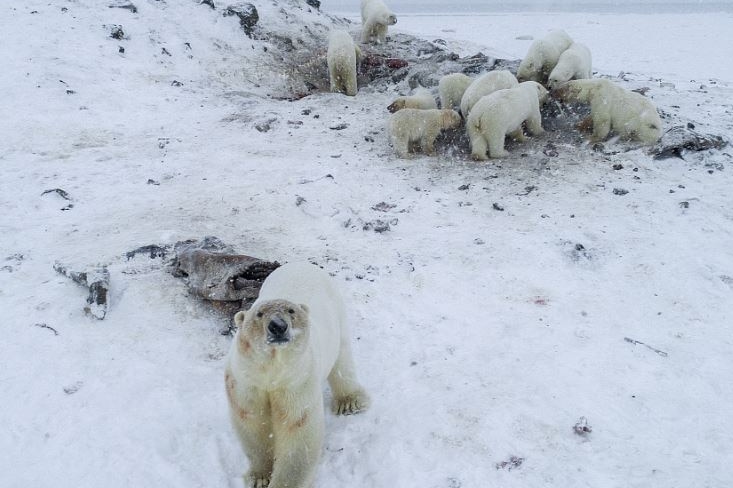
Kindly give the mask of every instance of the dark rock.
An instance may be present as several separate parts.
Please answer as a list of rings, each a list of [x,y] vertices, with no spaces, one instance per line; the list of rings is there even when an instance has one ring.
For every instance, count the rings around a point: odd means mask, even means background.
[[[613,170],[621,170],[625,167],[622,164],[618,163],[619,164],[614,164],[612,167]]]
[[[493,203],[492,206],[493,209],[499,211],[504,211],[505,209],[504,207],[497,203]]]
[[[114,39],[119,40],[127,39],[127,38],[121,25],[113,25],[111,26],[110,27],[110,37]]]
[[[377,233],[382,233],[390,231],[392,225],[396,225],[399,219],[393,219],[390,221],[386,221],[379,219],[363,223],[362,229],[366,231],[371,230]]]
[[[332,126],[330,126],[329,129],[339,131],[339,130],[343,130],[349,127],[349,124],[347,123],[342,123]]]
[[[512,469],[518,468],[524,463],[524,458],[519,457],[515,456],[511,456],[508,461],[503,461],[498,463],[497,462],[495,466],[497,470],[501,469],[505,469],[510,472]]]
[[[89,294],[86,300],[88,305],[84,307],[85,312],[90,315],[99,320],[103,320],[106,316],[108,305],[108,294],[110,277],[109,272],[106,266],[97,267],[89,271],[80,272],[72,271],[65,266],[59,263],[54,263],[54,269],[61,274],[69,278],[76,283],[88,288]]]
[[[621,196],[625,195],[629,193],[628,190],[619,188],[614,188],[613,190],[613,194],[616,195]]]
[[[226,8],[223,13],[224,16],[238,16],[240,23],[240,25],[248,37],[253,38],[254,29],[259,20],[259,15],[255,6],[250,3],[243,3],[241,4],[231,5]]]
[[[173,80],[171,83],[171,86],[179,87],[183,86],[183,83],[177,80]]]
[[[125,256],[129,260],[141,254],[147,255],[150,259],[161,258],[165,258],[170,250],[171,246],[162,246],[153,244],[151,245],[146,245],[126,253]]]
[[[137,7],[134,4],[130,3],[125,3],[127,4],[115,5],[109,5],[109,8],[117,8],[129,10],[132,13],[137,13],[138,11]]]
[[[211,9],[215,9],[216,8],[214,3],[213,0],[201,0],[200,3],[202,5],[206,5],[210,7]]]
[[[318,0],[306,0],[306,4],[314,8],[319,9],[320,9],[321,2]]]

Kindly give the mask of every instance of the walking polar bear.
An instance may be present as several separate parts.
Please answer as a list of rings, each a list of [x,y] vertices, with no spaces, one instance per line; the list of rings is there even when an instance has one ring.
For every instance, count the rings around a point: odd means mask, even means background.
[[[459,109],[462,98],[469,85],[473,82],[472,78],[462,73],[454,73],[443,76],[439,81],[439,95],[441,103],[441,108],[446,109]]]
[[[327,378],[333,395],[333,411],[337,414],[357,413],[367,407],[368,397],[357,381],[346,329],[344,305],[334,284],[326,272],[310,264],[285,264],[276,270],[264,281],[258,298],[248,312],[240,311],[233,317],[238,328],[226,364],[225,380],[232,422],[251,466],[245,477],[245,486],[260,488],[311,488],[313,483],[324,440],[324,410],[323,387]]]
[[[377,44],[386,42],[386,38],[388,27],[397,23],[397,17],[385,4],[382,0],[361,0],[361,6],[362,28],[362,42],[367,43],[376,42]]]
[[[517,72],[517,78],[520,82],[525,81],[534,81],[545,84],[549,75],[556,65],[562,53],[569,48],[573,41],[569,35],[563,30],[552,30],[544,38],[536,40],[532,43],[526,55],[519,65]]]
[[[460,106],[462,116],[467,119],[473,106],[483,97],[498,90],[510,88],[514,87],[518,85],[517,79],[512,73],[507,70],[491,71],[475,79],[468,87],[462,97]]]
[[[430,109],[426,110],[420,109],[402,109],[390,117],[389,130],[393,146],[398,156],[402,158],[409,158],[411,146],[418,145],[425,154],[431,155],[435,153],[434,143],[441,130],[458,128],[461,124],[461,117],[456,111],[449,109]]]
[[[436,109],[437,105],[434,97],[430,90],[423,88],[419,88],[414,91],[412,95],[399,97],[390,104],[387,108],[390,113],[394,113],[403,109]]]
[[[357,95],[357,65],[361,56],[361,52],[358,46],[355,45],[351,37],[346,31],[338,30],[330,32],[327,55],[327,59],[330,81],[330,86],[331,92],[345,93],[346,95],[353,96]]]
[[[525,123],[529,134],[538,135],[544,132],[541,125],[540,105],[547,100],[548,92],[542,85],[533,81],[526,81],[513,88],[500,90],[484,97],[474,106],[467,120],[466,125],[471,145],[471,155],[474,160],[487,160],[487,151],[491,158],[505,157],[509,154],[504,148],[505,136],[509,135],[516,140],[521,141],[525,139],[521,125]]]
[[[561,84],[570,80],[577,79],[589,79],[592,75],[592,56],[590,50],[584,45],[580,43],[572,43],[568,49],[561,54],[556,65],[549,75],[547,87],[551,90],[556,88]]]
[[[637,93],[626,90],[605,79],[571,80],[553,91],[553,96],[562,101],[589,103],[591,108],[592,130],[591,142],[599,142],[605,140],[612,131],[624,139],[636,140],[648,145],[653,144],[658,141],[662,133],[662,122],[653,103],[645,97]]]

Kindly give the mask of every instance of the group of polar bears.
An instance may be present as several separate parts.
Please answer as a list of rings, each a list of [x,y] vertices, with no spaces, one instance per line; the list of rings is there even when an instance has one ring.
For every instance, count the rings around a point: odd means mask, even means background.
[[[623,139],[636,140],[644,144],[654,144],[661,136],[661,120],[652,102],[640,94],[626,90],[605,79],[592,79],[592,57],[589,49],[581,43],[574,42],[567,33],[561,30],[552,30],[543,38],[533,42],[518,68],[516,77],[507,70],[490,71],[474,79],[462,73],[452,73],[441,78],[438,85],[441,110],[439,110],[431,92],[420,87],[413,95],[400,97],[387,107],[393,114],[389,122],[389,130],[393,148],[399,157],[410,157],[410,152],[418,149],[427,154],[434,154],[434,141],[441,130],[459,128],[464,120],[471,147],[471,158],[478,160],[508,156],[504,146],[506,136],[520,142],[525,141],[525,131],[531,135],[543,134],[540,109],[550,96],[562,102],[574,102],[590,104],[592,129],[591,141],[604,141],[612,131]]]

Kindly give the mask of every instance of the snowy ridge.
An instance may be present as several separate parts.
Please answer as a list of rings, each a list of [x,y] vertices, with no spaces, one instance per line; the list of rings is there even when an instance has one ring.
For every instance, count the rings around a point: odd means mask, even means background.
[[[598,152],[587,145],[555,143],[552,135],[510,149],[510,158],[478,165],[445,144],[438,158],[395,159],[384,130],[389,101],[407,89],[406,81],[386,90],[363,86],[355,99],[322,92],[291,102],[274,99],[289,88],[274,56],[284,53],[275,41],[247,38],[235,18],[194,1],[138,0],[137,13],[92,1],[32,2],[0,6],[2,117],[0,121],[0,309],[3,313],[0,353],[0,487],[160,487],[239,486],[246,462],[229,423],[223,381],[223,361],[230,339],[219,334],[227,320],[193,297],[160,259],[123,257],[133,248],[216,235],[239,251],[268,260],[317,262],[333,274],[350,303],[356,367],[374,402],[369,412],[344,419],[327,414],[326,444],[316,486],[469,488],[490,486],[627,487],[720,487],[732,484],[731,447],[733,270],[730,149],[684,154],[685,159],[653,160],[644,150],[611,142]],[[629,88],[647,88],[668,127],[692,123],[700,132],[726,135],[733,131],[733,79],[701,73],[693,82],[659,45],[643,61],[654,76],[635,68],[619,79],[617,70],[600,72]],[[78,269],[106,263],[110,276],[110,307],[103,322],[84,315],[86,291],[52,269],[57,261]],[[298,2],[256,2],[264,31],[287,33],[339,22]],[[452,50],[503,39],[543,29],[523,15],[503,17],[475,38],[450,40]],[[649,15],[600,17],[597,26],[626,22],[698,36],[705,23],[667,17],[660,28]],[[604,44],[584,39],[602,66]],[[129,39],[109,39],[112,24],[121,25]],[[593,432],[578,434],[573,428],[584,416]],[[718,55],[701,46],[700,57]]]

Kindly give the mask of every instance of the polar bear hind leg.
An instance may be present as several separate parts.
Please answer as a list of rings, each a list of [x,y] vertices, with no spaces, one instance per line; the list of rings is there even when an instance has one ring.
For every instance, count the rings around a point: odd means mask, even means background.
[[[486,160],[488,148],[484,135],[478,127],[476,127],[472,124],[467,124],[467,130],[469,137],[471,148],[471,157],[475,160]]]
[[[521,125],[518,129],[510,133],[509,136],[514,140],[518,142],[523,142],[527,140],[527,138],[524,133],[522,128]]]
[[[499,158],[508,156],[510,154],[504,149],[505,137],[506,135],[504,131],[499,131],[495,129],[491,131],[487,138],[488,142],[489,157],[494,158]]]
[[[532,112],[533,113],[525,122],[528,132],[533,135],[540,135],[544,133],[544,130],[541,125],[541,114],[538,106],[538,108]]]

